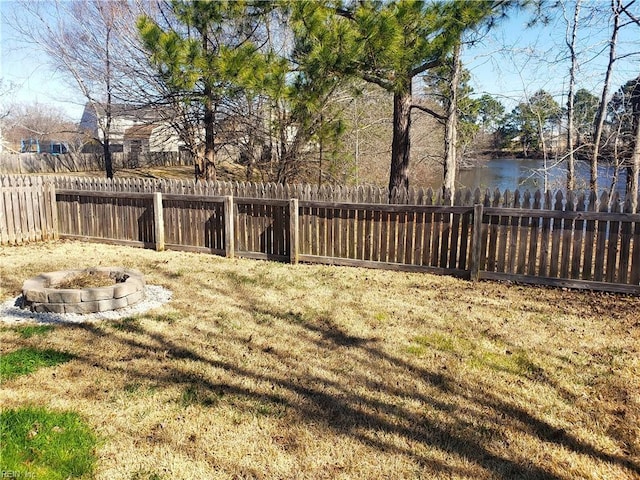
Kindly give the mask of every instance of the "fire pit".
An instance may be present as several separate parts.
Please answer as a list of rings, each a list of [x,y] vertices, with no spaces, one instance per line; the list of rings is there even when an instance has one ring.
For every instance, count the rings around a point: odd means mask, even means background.
[[[46,312],[84,314],[114,310],[136,304],[144,298],[145,279],[143,274],[136,270],[113,267],[98,267],[82,270],[67,270],[44,273],[36,277],[26,280],[23,285],[22,294],[23,308],[40,313]],[[83,283],[90,285],[83,288]]]

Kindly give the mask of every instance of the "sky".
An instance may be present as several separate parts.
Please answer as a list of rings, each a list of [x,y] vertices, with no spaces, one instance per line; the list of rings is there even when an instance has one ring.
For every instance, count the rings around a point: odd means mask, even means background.
[[[14,15],[19,18],[22,12],[17,2],[9,0],[0,0],[0,78],[16,85],[7,98],[0,98],[0,104],[19,103],[28,104],[37,103],[51,106],[61,110],[73,121],[79,121],[86,101],[73,85],[65,82],[62,73],[51,68],[44,53],[34,46],[25,44],[10,26],[9,21]],[[47,0],[35,0],[43,3]]]
[[[530,12],[513,13],[508,20],[501,23],[494,30],[475,46],[466,46],[462,61],[472,74],[471,85],[478,94],[489,93],[498,97],[507,105],[525,100],[540,89],[546,90],[564,103],[568,87],[570,63],[566,43],[568,36],[567,21],[561,11],[546,25],[527,26],[532,17]],[[577,48],[579,60],[576,89],[585,88],[599,97],[602,90],[608,59],[611,30],[609,0],[583,0],[579,25]],[[615,62],[611,85],[612,91],[640,74],[640,26],[633,24],[620,29],[617,47],[617,55],[623,58]],[[572,25],[575,2],[570,1],[565,14]],[[636,17],[640,17],[640,3],[636,3],[631,10]]]
[[[565,49],[566,22],[560,13],[550,24],[528,28],[527,24],[531,18],[530,13],[514,13],[473,46],[465,46],[463,57],[464,66],[472,73],[471,85],[477,95],[489,93],[502,101],[510,109],[540,89],[546,90],[563,103],[562,93],[567,89],[569,67]],[[86,101],[72,85],[64,82],[62,74],[52,69],[43,53],[33,46],[23,44],[7,22],[7,17],[21,14],[18,4],[10,0],[0,0],[0,78],[18,85],[11,95],[0,99],[0,103],[37,103],[51,105],[64,111],[71,120],[79,121]],[[578,88],[587,88],[600,97],[608,52],[607,45],[609,30],[608,0],[583,0],[579,46],[581,65],[578,74]],[[616,63],[612,85],[612,92],[624,83],[640,74],[640,55],[632,55]],[[630,25],[621,30],[618,49],[620,56],[633,52],[640,52],[640,25]],[[640,1],[633,8],[635,16],[640,18]],[[573,2],[569,0],[568,19],[573,17]],[[599,7],[603,13],[591,15],[591,7]]]

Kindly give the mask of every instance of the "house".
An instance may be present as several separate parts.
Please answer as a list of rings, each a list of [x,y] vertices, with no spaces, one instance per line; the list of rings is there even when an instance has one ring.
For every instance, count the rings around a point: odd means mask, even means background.
[[[181,144],[178,134],[168,122],[164,121],[156,110],[146,107],[141,107],[119,104],[111,104],[110,146],[112,152],[121,152],[135,154],[157,152],[177,152]],[[104,140],[104,127],[107,123],[104,105],[88,103],[85,107],[80,123],[80,128],[100,141]]]
[[[20,142],[20,153],[46,153],[54,155],[58,155],[68,153],[68,146],[66,142],[58,140],[49,139],[27,138],[23,138]]]

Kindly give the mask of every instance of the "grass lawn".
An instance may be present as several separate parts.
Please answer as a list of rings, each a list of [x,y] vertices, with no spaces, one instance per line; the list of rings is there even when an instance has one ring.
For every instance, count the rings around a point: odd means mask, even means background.
[[[114,264],[143,271],[149,284],[161,285],[173,291],[173,300],[162,308],[126,319],[36,330],[0,325],[0,355],[26,349],[67,353],[71,360],[3,381],[0,398],[2,410],[32,406],[77,413],[98,437],[96,479],[568,479],[640,479],[640,298],[485,282],[475,284],[449,277],[325,266],[282,264],[187,253],[156,251],[74,242],[55,242],[0,249],[0,302],[17,296],[25,279],[46,271]]]
[[[95,437],[90,428],[73,412],[53,412],[41,407],[23,407],[16,409],[3,409],[0,413],[0,435],[2,439],[0,451],[0,469],[4,478],[30,478],[36,480],[65,480],[73,478],[84,479],[92,478],[95,459]]]

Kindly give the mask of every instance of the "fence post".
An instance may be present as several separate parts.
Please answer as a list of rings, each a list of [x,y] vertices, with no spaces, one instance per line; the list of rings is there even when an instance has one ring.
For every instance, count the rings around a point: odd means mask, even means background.
[[[299,208],[298,199],[289,199],[289,215],[290,223],[289,221],[290,247],[290,264],[298,264],[299,246]]]
[[[233,196],[224,196],[224,211],[225,233],[225,255],[229,258],[234,258],[235,245],[234,244],[235,240],[234,225],[234,213]]]
[[[51,206],[52,235],[54,240],[59,240],[59,231],[58,214],[57,205],[56,188],[52,181],[49,185],[49,197],[48,201],[50,202]]]
[[[479,280],[479,273],[481,257],[481,248],[482,242],[481,236],[482,228],[483,206],[482,204],[475,204],[474,207],[473,226],[472,231],[472,250],[470,270],[470,280],[475,282]]]
[[[153,210],[154,216],[155,238],[155,247],[156,251],[164,251],[165,247],[165,235],[163,213],[162,192],[153,192]]]

